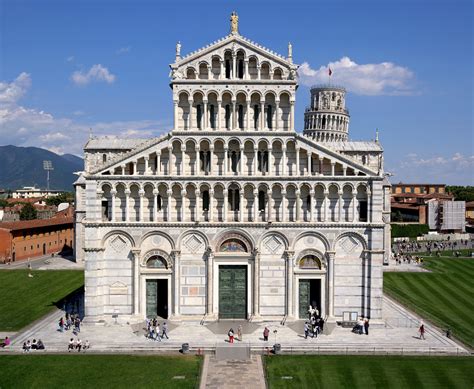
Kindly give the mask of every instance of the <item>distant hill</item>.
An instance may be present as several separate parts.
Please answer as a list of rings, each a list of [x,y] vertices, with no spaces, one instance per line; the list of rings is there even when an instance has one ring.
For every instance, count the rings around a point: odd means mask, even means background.
[[[54,153],[47,150],[35,147],[20,147],[10,145],[6,146],[0,146],[0,188],[16,190],[25,186],[31,186],[35,185],[41,188],[46,188],[47,184],[46,179],[47,174],[43,169],[43,161],[48,160],[52,162],[54,170],[50,174],[50,189],[64,190],[69,191],[73,190],[72,184],[78,177],[73,172],[83,170],[83,160],[76,156],[70,154],[60,155]]]

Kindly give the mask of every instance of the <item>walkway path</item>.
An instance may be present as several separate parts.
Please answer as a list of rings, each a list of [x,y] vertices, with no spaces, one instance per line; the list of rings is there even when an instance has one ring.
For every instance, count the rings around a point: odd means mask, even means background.
[[[250,359],[244,360],[217,360],[215,356],[207,355],[205,357],[201,380],[200,389],[240,389],[244,388],[261,389],[265,389],[265,383],[264,374],[261,357],[260,355],[252,355]]]

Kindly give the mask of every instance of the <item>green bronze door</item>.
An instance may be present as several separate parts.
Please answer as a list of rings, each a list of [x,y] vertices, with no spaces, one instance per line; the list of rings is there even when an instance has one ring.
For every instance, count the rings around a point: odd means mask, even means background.
[[[247,266],[221,265],[223,266],[219,266],[219,317],[223,319],[236,318],[247,319]]]
[[[310,280],[299,280],[299,317],[300,319],[307,318],[308,316],[308,310],[310,303]]]
[[[158,285],[157,280],[147,280],[146,283],[146,314],[148,318],[151,318],[157,316],[158,300],[158,295],[157,297],[158,289]]]

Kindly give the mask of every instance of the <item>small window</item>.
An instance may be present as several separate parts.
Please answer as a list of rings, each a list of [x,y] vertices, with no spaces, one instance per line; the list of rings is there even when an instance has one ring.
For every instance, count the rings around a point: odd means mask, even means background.
[[[107,156],[108,155],[104,154],[102,156],[103,163],[107,162]]]
[[[259,202],[258,206],[260,211],[264,211],[265,209],[265,192],[263,191],[259,191],[259,196],[258,200]]]
[[[202,197],[203,204],[202,206],[204,211],[208,211],[209,209],[210,199],[209,194],[209,190],[208,192],[207,190],[203,192]]]

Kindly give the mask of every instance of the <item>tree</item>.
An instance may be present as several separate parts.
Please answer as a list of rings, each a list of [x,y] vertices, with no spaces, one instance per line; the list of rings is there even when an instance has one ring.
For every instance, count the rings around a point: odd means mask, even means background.
[[[20,220],[32,220],[37,218],[37,212],[33,205],[30,203],[26,203],[22,208],[20,212]]]
[[[474,187],[472,186],[446,186],[446,191],[454,196],[454,199],[460,201],[474,201]]]
[[[72,203],[74,200],[74,193],[70,192],[65,192],[59,194],[55,196],[50,197],[46,199],[46,204],[49,206],[53,206],[51,205],[57,206],[61,203]]]
[[[0,207],[5,207],[9,206],[8,202],[4,199],[0,199]]]

